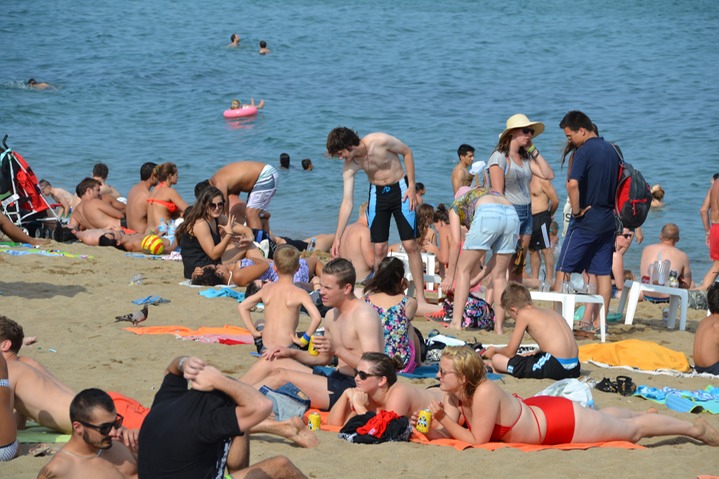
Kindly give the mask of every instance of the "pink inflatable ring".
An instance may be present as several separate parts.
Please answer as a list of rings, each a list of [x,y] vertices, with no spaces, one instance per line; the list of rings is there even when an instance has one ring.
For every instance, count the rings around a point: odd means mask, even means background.
[[[223,117],[227,119],[232,119],[251,116],[258,114],[258,109],[252,106],[248,106],[237,109],[228,109],[223,112]]]

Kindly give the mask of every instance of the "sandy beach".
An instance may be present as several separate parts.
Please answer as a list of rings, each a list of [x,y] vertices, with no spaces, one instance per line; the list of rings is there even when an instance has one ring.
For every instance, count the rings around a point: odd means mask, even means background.
[[[111,248],[92,248],[81,244],[61,245],[53,243],[49,248],[93,257],[88,258],[0,255],[0,287],[1,313],[21,323],[27,336],[39,336],[38,342],[20,352],[41,362],[74,390],[93,387],[122,392],[149,407],[169,361],[182,353],[204,358],[227,374],[238,376],[256,359],[250,355],[254,345],[221,345],[179,340],[170,335],[136,335],[123,330],[128,323],[114,323],[114,317],[137,309],[130,301],[150,295],[158,295],[172,302],[150,307],[147,326],[178,325],[190,327],[240,325],[235,299],[227,298],[208,299],[198,295],[198,289],[181,286],[182,263],[133,258]],[[319,431],[320,446],[303,450],[279,438],[261,435],[252,436],[252,463],[277,454],[287,455],[309,478],[421,477],[436,478],[530,476],[535,478],[570,477],[695,477],[702,474],[719,474],[719,451],[686,438],[671,438],[641,440],[644,450],[604,449],[569,451],[552,450],[528,453],[510,449],[491,452],[480,450],[457,451],[452,448],[405,443],[365,446],[351,444],[337,438],[335,433]],[[705,312],[690,309],[686,331],[668,330],[661,321],[661,305],[640,303],[633,326],[610,322],[607,341],[634,338],[648,340],[687,354],[690,362],[694,331]],[[582,372],[598,380],[623,374],[631,376],[638,385],[703,390],[712,380],[643,374],[582,364]],[[49,458],[22,456],[0,466],[2,478],[32,479]],[[601,406],[622,406],[639,412],[655,405],[640,398],[594,391],[595,401]],[[505,375],[502,387],[523,396],[531,396],[553,381],[518,380]],[[488,333],[459,333],[459,338],[490,343],[507,343],[513,322],[503,337]],[[425,334],[437,325],[422,318],[416,318],[414,324]],[[658,404],[659,412],[693,421],[694,415],[673,412]],[[145,278],[141,285],[129,286],[130,277],[141,272]],[[719,428],[719,417],[701,413],[715,428]],[[307,317],[301,317],[301,326],[307,325]],[[435,380],[421,380],[422,384],[433,384]]]

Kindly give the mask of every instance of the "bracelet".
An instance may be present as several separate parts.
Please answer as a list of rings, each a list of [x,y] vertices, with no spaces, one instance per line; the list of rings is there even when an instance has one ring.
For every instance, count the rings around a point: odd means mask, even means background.
[[[184,373],[183,365],[185,361],[187,358],[187,356],[185,356],[181,358],[178,363],[178,370],[183,373]]]
[[[301,338],[300,337],[300,342],[302,346],[305,346],[309,344],[310,340],[310,336],[305,332]]]
[[[530,155],[532,159],[536,159],[539,155],[539,151],[535,148],[531,154]]]
[[[533,145],[527,149],[527,153],[531,153],[536,150],[536,146],[534,145]]]

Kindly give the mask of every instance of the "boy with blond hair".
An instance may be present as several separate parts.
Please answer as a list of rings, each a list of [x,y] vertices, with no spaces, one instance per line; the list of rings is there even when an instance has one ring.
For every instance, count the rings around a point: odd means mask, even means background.
[[[518,378],[553,379],[577,378],[580,374],[580,366],[578,356],[578,347],[572,330],[562,316],[554,311],[534,306],[528,289],[519,283],[511,282],[501,296],[501,303],[507,314],[517,322],[508,345],[501,348],[489,346],[483,356],[491,360],[493,368],[499,372],[506,372]],[[536,341],[539,350],[528,354],[516,355],[525,331]]]
[[[267,284],[256,293],[248,297],[238,305],[238,310],[246,327],[256,339],[261,337],[262,345],[262,350],[283,346],[299,348],[307,345],[311,336],[319,326],[322,318],[312,299],[306,291],[294,284],[293,277],[299,268],[300,251],[292,245],[279,245],[274,254],[274,267],[279,277],[276,282]],[[264,329],[259,332],[252,320],[250,310],[260,302],[264,303],[265,322]],[[297,338],[296,331],[299,321],[300,307],[304,307],[312,320],[307,330],[301,338]]]

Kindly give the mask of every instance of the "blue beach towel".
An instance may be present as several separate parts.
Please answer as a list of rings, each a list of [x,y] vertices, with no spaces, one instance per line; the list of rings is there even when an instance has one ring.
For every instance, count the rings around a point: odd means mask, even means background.
[[[668,408],[680,412],[685,412],[698,413],[704,411],[714,414],[719,414],[719,388],[710,385],[704,390],[697,390],[693,391],[685,390],[680,390],[668,387],[664,387],[660,389],[641,385],[637,389],[634,395],[639,396],[659,404],[663,404]]]
[[[148,296],[143,298],[139,298],[131,302],[134,304],[138,305],[151,304],[155,304],[168,303],[171,301],[160,297],[152,295],[153,296]]]
[[[201,291],[197,293],[208,298],[226,297],[230,297],[235,298],[239,302],[243,301],[245,297],[245,293],[236,291],[228,287],[222,288],[212,288]]]
[[[432,364],[430,365],[425,365],[417,367],[412,373],[397,373],[400,375],[407,378],[414,379],[431,378],[435,378],[438,372],[439,366],[438,364]],[[487,377],[492,380],[498,380],[502,378],[502,375],[494,373],[487,373]]]

